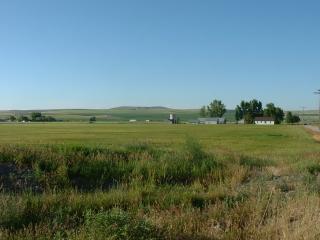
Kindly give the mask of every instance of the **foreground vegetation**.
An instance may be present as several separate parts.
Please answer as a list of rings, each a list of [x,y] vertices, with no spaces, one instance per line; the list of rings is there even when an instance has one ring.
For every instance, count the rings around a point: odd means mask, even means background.
[[[49,124],[9,125],[0,126],[1,147],[0,152],[1,191],[0,196],[0,239],[315,239],[319,239],[320,189],[320,145],[302,127],[292,126],[263,127],[243,126],[193,126],[147,125],[59,124]]]

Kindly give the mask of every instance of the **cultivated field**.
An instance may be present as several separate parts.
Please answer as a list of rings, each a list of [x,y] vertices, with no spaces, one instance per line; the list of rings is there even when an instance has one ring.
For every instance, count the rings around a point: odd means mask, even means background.
[[[171,112],[177,114],[181,121],[190,121],[197,120],[199,116],[199,109],[173,109],[162,107],[117,107],[119,108],[107,109],[70,109],[62,110],[40,110],[12,111],[0,111],[0,121],[8,118],[12,115],[18,116],[23,115],[29,116],[34,111],[41,111],[43,115],[50,116],[62,121],[81,122],[88,122],[91,116],[95,116],[99,122],[127,122],[132,119],[142,122],[148,120],[156,122],[163,122],[167,120]],[[235,121],[234,116],[234,111],[229,111],[224,115],[228,121]]]
[[[265,126],[231,125],[210,126],[155,124],[109,124],[65,123],[29,124],[0,124],[0,239],[267,239],[320,239],[320,143],[301,126]]]

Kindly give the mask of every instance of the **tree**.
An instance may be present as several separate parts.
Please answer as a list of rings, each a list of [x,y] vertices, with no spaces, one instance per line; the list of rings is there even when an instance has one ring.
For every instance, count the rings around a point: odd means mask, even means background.
[[[210,117],[221,117],[226,113],[226,109],[224,104],[219,100],[213,100],[207,107],[207,112]]]
[[[284,112],[281,108],[277,107],[272,103],[268,103],[270,104],[267,104],[265,109],[264,110],[264,115],[269,117],[273,117],[275,121],[276,124],[280,124],[284,119]]]
[[[300,117],[297,115],[293,115],[293,123],[297,123],[301,121]]]
[[[54,117],[50,116],[46,117],[44,117],[44,120],[48,122],[56,122],[57,121]]]
[[[235,110],[235,115],[236,121],[238,121],[242,119],[243,119],[244,115],[244,114],[241,107],[238,105],[237,106]]]
[[[10,122],[11,121],[12,122],[16,121],[16,117],[12,115],[9,117]]]
[[[32,121],[39,121],[40,120],[41,122],[42,114],[39,112],[33,112],[32,111],[31,116]]]
[[[247,112],[244,116],[244,122],[247,124],[253,124],[254,122],[254,118],[256,117],[252,114],[248,112],[248,114]]]
[[[90,116],[89,122],[92,122],[90,123],[95,122],[96,122],[96,118],[97,117],[93,116],[91,118]]]
[[[263,115],[263,110],[262,103],[259,101],[255,99],[252,100],[248,102],[242,100],[239,106],[238,104],[235,110],[235,117],[237,121],[244,119],[246,124],[251,124],[254,122],[254,118]]]
[[[203,106],[200,110],[200,116],[202,117],[206,117],[207,115],[206,106]]]
[[[286,115],[286,123],[293,124],[291,123],[296,123],[300,122],[300,117],[296,115],[293,115],[292,112],[289,111]]]
[[[40,112],[32,112],[31,115],[31,121],[36,122],[53,122],[57,121],[54,117],[50,116],[41,115],[43,114]]]
[[[18,121],[21,122],[28,122],[31,120],[26,116],[22,116],[24,115],[20,116],[19,115]]]
[[[288,111],[290,112],[287,112],[286,117],[286,123],[292,123],[293,121],[293,117],[292,112]]]
[[[249,113],[251,113],[253,117],[262,116],[263,114],[263,109],[262,102],[255,99],[254,99],[249,102]]]

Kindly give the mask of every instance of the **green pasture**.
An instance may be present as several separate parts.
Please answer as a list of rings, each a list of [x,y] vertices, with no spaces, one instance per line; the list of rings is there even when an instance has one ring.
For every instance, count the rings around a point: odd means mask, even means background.
[[[183,145],[187,138],[193,138],[200,142],[208,151],[225,152],[232,152],[265,156],[276,155],[282,155],[286,156],[311,151],[320,150],[320,145],[313,140],[309,133],[306,132],[302,126],[290,126],[286,125],[272,126],[238,125],[200,125],[184,124],[180,125],[160,124],[117,124],[97,123],[93,124],[85,123],[26,123],[22,124],[0,124],[0,144],[72,144],[105,147],[116,147],[139,143],[146,143],[156,147],[167,148],[175,148]]]
[[[18,116],[23,115],[30,116],[31,112],[36,111],[40,111],[43,115],[50,116],[62,121],[81,122],[88,122],[91,116],[96,116],[97,121],[104,122],[127,122],[132,119],[134,119],[141,122],[145,122],[147,120],[157,122],[162,122],[167,121],[170,113],[174,113],[179,117],[181,121],[193,121],[198,119],[199,115],[199,109],[173,109],[158,107],[159,108],[153,107],[148,108],[146,107],[119,107],[121,108],[105,109],[87,109],[45,110],[40,110],[12,111],[0,111],[0,119],[4,120],[9,118],[9,116],[13,115]],[[234,111],[229,111],[224,115],[228,121],[234,121]]]
[[[199,109],[173,109],[162,107],[117,107],[119,108],[105,109],[65,109],[43,110],[20,110],[0,111],[0,122],[6,120],[13,115],[17,117],[21,115],[30,116],[32,112],[37,111],[41,112],[44,116],[51,116],[60,121],[73,122],[88,122],[91,117],[95,116],[98,122],[105,122],[122,123],[127,122],[132,119],[136,120],[139,122],[146,122],[146,120],[159,123],[167,121],[169,114],[173,113],[177,115],[182,122],[191,122],[196,121],[199,117]],[[307,111],[293,111],[293,113],[299,115],[303,123],[315,123],[319,122],[318,110],[309,110]],[[234,110],[228,110],[224,116],[228,122],[235,122],[235,114]]]

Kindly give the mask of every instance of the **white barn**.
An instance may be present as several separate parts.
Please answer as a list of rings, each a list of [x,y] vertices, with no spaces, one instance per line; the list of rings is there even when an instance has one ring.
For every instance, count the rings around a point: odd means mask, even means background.
[[[254,121],[255,124],[258,125],[274,125],[275,123],[275,121],[273,117],[256,117]]]

